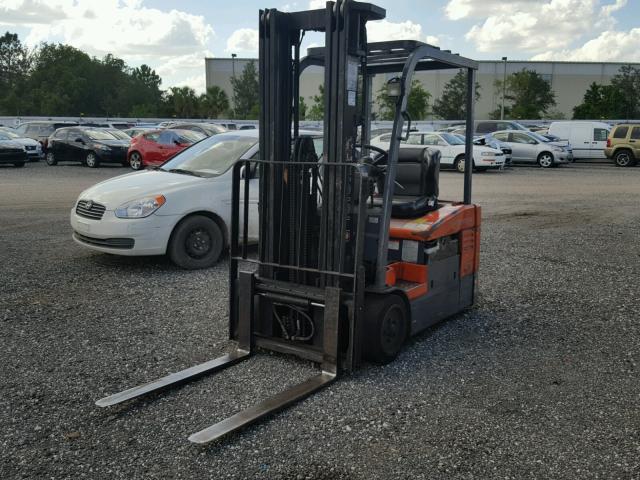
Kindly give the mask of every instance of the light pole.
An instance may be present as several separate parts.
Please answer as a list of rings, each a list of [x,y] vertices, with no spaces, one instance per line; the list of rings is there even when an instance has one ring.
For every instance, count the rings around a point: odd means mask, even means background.
[[[503,77],[502,94],[501,113],[500,120],[504,120],[505,95],[506,85],[506,78],[507,62],[507,58],[506,56],[501,58],[504,63],[504,70]]]

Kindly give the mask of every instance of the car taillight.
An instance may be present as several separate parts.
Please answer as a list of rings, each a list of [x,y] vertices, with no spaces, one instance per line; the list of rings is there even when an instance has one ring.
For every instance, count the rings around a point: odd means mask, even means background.
[[[611,147],[611,142],[610,138],[607,138],[606,147],[609,148]]]

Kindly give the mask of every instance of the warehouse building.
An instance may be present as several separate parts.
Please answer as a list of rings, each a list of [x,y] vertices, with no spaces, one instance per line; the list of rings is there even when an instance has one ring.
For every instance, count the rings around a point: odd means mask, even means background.
[[[571,119],[574,107],[582,102],[584,94],[591,83],[608,84],[624,63],[571,62],[517,61],[480,61],[477,79],[480,86],[480,98],[476,106],[476,118],[488,118],[490,113],[501,107],[502,91],[496,91],[495,81],[503,79],[506,69],[506,75],[526,69],[538,72],[545,79],[550,82],[556,96],[557,106],[552,108],[554,116],[562,116]],[[240,58],[205,58],[206,87],[215,85],[224,89],[231,99],[232,91],[230,80],[234,73],[239,75],[247,63],[258,59]],[[455,75],[456,71],[436,71],[434,72],[419,72],[415,74],[432,96],[431,102],[440,97],[445,84]],[[301,86],[301,94],[310,106],[313,95],[318,94],[318,87],[323,81],[323,69],[311,66],[303,75]],[[374,91],[378,90],[387,78],[383,76],[378,76],[374,83]],[[640,67],[640,63],[633,66]]]

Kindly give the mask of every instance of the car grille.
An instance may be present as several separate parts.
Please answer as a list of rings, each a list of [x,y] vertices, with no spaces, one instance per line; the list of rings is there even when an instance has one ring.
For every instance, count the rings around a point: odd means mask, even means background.
[[[76,210],[76,214],[82,217],[96,220],[100,220],[103,216],[106,209],[106,207],[98,203],[93,202],[90,200],[81,200],[77,203]]]
[[[37,148],[33,145],[29,145],[25,146],[25,148],[27,151],[32,151],[36,149]]]
[[[89,237],[81,234],[77,232],[74,232],[75,238],[81,242],[90,245],[103,247],[117,249],[132,249],[134,246],[135,240],[131,238],[112,238],[102,239],[93,237]]]

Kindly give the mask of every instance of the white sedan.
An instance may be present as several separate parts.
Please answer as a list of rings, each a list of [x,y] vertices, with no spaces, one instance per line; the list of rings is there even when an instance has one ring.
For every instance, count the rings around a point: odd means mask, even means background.
[[[407,141],[400,144],[401,148],[431,147],[438,149],[441,153],[441,166],[453,167],[460,172],[464,172],[465,142],[461,139],[457,135],[445,132],[428,132],[416,131],[410,133]],[[484,171],[490,169],[500,169],[504,167],[505,163],[505,156],[502,151],[485,146],[473,145],[473,160],[474,168],[479,171]],[[388,150],[391,137],[391,133],[386,133],[373,138],[371,141],[371,145]]]
[[[178,154],[160,167],[127,174],[99,183],[82,192],[70,213],[73,238],[79,245],[97,251],[120,255],[168,255],[176,265],[189,269],[203,268],[214,265],[229,242],[231,208],[232,164],[240,159],[250,159],[258,154],[258,130],[245,130],[226,133],[206,138]],[[251,177],[248,240],[256,241],[258,236],[257,179]]]

